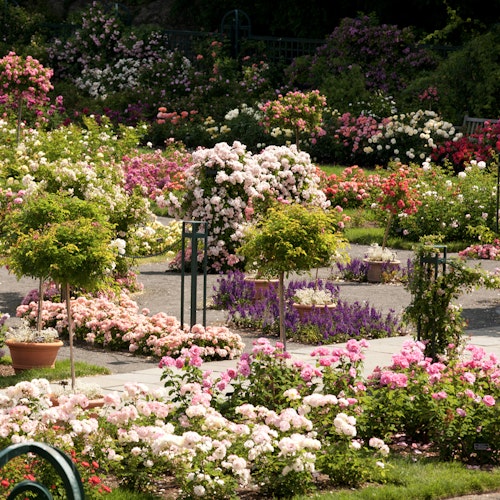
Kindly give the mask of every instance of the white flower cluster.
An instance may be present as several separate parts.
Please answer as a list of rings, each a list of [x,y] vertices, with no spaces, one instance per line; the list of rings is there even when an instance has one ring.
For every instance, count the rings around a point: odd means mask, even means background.
[[[139,74],[147,68],[152,68],[156,61],[152,59],[121,58],[112,64],[106,64],[104,68],[92,67],[91,66],[83,68],[81,75],[74,80],[74,83],[77,88],[86,92],[93,98],[104,100],[110,94],[116,92],[121,92],[132,89],[137,88],[139,84]]]
[[[110,244],[111,248],[117,251],[119,255],[125,255],[126,241],[121,238],[117,238],[113,240],[112,240]]]
[[[59,341],[59,333],[55,328],[47,327],[40,330],[31,327],[27,321],[24,320],[19,326],[9,328],[4,339],[16,342],[37,343],[47,343]]]
[[[424,160],[436,146],[436,138],[440,141],[456,139],[459,135],[453,124],[442,120],[435,112],[428,110],[417,110],[417,111],[405,114],[396,114],[392,116],[379,126],[379,132],[369,139],[371,146],[365,149],[365,153],[371,153],[375,151],[390,153],[389,156],[395,161],[404,161],[417,159]]]
[[[368,260],[379,262],[394,262],[397,260],[397,256],[396,252],[386,248],[384,248],[375,243],[370,246],[364,257]]]
[[[352,416],[348,416],[347,414],[343,413],[339,413],[334,420],[335,429],[338,434],[343,435],[350,437],[356,437],[356,418]]]
[[[336,303],[336,298],[330,290],[317,289],[308,287],[296,290],[293,299],[295,303],[307,305],[331,305]]]
[[[330,204],[320,186],[320,179],[308,153],[298,151],[295,146],[269,146],[260,153],[254,155],[247,151],[245,144],[236,141],[231,145],[224,142],[218,143],[211,149],[200,149],[192,153],[193,164],[186,173],[186,191],[181,202],[172,194],[164,202],[169,210],[169,215],[177,219],[188,219],[208,222],[211,230],[208,240],[208,255],[211,260],[224,264],[239,261],[234,253],[243,237],[245,227],[254,209],[253,202],[261,200],[271,200],[282,199],[288,202],[305,203],[327,208]],[[213,177],[207,176],[207,170],[212,172]]]

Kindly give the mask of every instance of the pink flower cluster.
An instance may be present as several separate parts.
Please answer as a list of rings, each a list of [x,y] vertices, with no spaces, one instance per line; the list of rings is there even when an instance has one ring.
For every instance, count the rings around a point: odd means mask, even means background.
[[[430,358],[424,356],[425,344],[417,341],[407,341],[399,354],[394,355],[392,365],[386,368],[377,368],[369,378],[373,384],[384,386],[392,390],[408,391],[412,395],[414,391],[425,390],[434,401],[446,400],[451,393],[465,407],[467,400],[477,404],[482,403],[487,406],[495,406],[495,397],[487,392],[497,387],[500,382],[500,370],[497,357],[493,354],[487,354],[482,348],[472,345],[466,345],[463,356],[445,363],[440,361],[435,362]],[[465,415],[466,411],[461,408]]]
[[[459,256],[469,258],[475,259],[496,260],[500,260],[500,239],[496,238],[492,243],[484,244],[477,244],[469,246],[463,250],[458,252]]]
[[[166,192],[180,190],[183,188],[185,180],[185,172],[190,165],[191,156],[177,149],[172,152],[166,152],[157,150],[152,153],[146,153],[135,156],[124,156],[122,162],[122,166],[125,176],[125,188],[128,193],[132,192],[137,188],[140,190],[142,195],[154,199]]]
[[[284,96],[280,94],[277,100],[265,102],[260,108],[264,115],[263,124],[266,129],[271,129],[275,127],[286,129],[289,128],[293,130],[298,134],[302,132],[312,133],[313,137],[325,135],[325,131],[321,128],[323,111],[326,105],[326,97],[321,95],[317,89],[307,93],[296,91],[290,91]]]
[[[168,112],[166,107],[158,107],[157,122],[158,124],[162,124],[169,123],[173,125],[177,125],[183,122],[192,121],[193,116],[197,114],[197,110],[186,111],[182,111],[180,114],[176,111]]]
[[[332,206],[340,205],[344,208],[354,208],[363,206],[363,203],[371,198],[373,192],[380,186],[381,178],[379,174],[368,174],[358,166],[352,166],[344,169],[340,175],[334,174],[329,176],[323,181],[325,186],[324,191]]]
[[[147,355],[152,355],[159,358],[166,355],[178,356],[184,348],[199,345],[204,359],[231,359],[240,355],[244,347],[240,336],[232,332],[227,327],[205,327],[196,324],[190,329],[186,326],[182,326],[176,318],[161,312],[150,316],[147,309],[139,310],[138,304],[123,292],[120,297],[114,300],[104,296],[94,298],[80,297],[71,300],[72,318],[76,337],[90,343],[115,349],[127,349],[131,352]],[[67,333],[67,317],[64,303],[43,301],[42,306],[42,319],[44,326],[54,326],[61,335]],[[38,303],[33,301],[28,304],[18,306],[16,313],[18,317],[27,318],[33,325],[37,319]]]
[[[53,89],[50,79],[53,75],[53,70],[49,68],[45,68],[39,61],[30,56],[24,58],[11,51],[0,60],[0,102],[4,103],[8,103],[17,107],[20,99],[25,100],[28,107],[34,107],[45,104],[48,100],[47,95],[49,91]]]

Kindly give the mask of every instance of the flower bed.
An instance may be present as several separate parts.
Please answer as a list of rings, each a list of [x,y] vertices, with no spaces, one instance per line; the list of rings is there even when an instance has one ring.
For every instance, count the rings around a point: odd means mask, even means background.
[[[93,298],[81,297],[70,300],[74,324],[75,338],[92,344],[118,350],[127,350],[138,354],[149,355],[159,358],[166,355],[178,355],[184,347],[196,345],[202,347],[204,359],[231,359],[240,355],[244,347],[240,336],[232,332],[227,327],[218,327],[195,325],[190,329],[183,328],[177,318],[161,312],[150,316],[147,309],[140,310],[137,304],[127,294],[123,293],[112,301],[109,297],[101,296]],[[43,301],[42,316],[43,323],[57,329],[61,335],[67,335],[67,318],[65,304],[59,302]],[[36,321],[38,303],[33,301],[17,307],[17,315],[32,322]]]
[[[423,343],[407,341],[388,367],[378,367],[367,379],[360,376],[367,341],[350,340],[345,348],[320,346],[312,352],[311,363],[292,359],[279,344],[273,345],[266,339],[257,339],[250,354],[245,354],[237,365],[216,377],[204,370],[200,347],[185,348],[179,356],[162,358],[164,389],[152,391],[142,384],[126,383],[123,392],[105,395],[103,407],[90,409],[88,397],[78,393],[59,396],[57,406],[52,406],[50,384],[45,380],[23,382],[4,391],[0,403],[0,420],[4,421],[0,446],[6,446],[15,438],[19,440],[40,440],[57,446],[71,455],[85,480],[87,499],[99,498],[109,490],[112,481],[128,488],[149,492],[168,481],[177,487],[183,497],[231,498],[243,491],[252,491],[262,497],[282,497],[313,492],[320,476],[328,489],[339,487],[357,488],[368,483],[400,481],[384,474],[387,456],[402,453],[417,461],[423,450],[439,455],[443,460],[459,460],[472,466],[497,463],[499,445],[497,400],[500,395],[498,383],[498,359],[477,347],[471,346],[437,362],[425,357]],[[14,467],[2,471],[0,487],[7,491],[19,473]],[[46,472],[33,463],[28,472],[41,479],[47,479]],[[474,443],[486,443],[479,450]],[[57,490],[61,483],[51,482]]]
[[[393,312],[384,315],[368,304],[359,302],[349,303],[340,299],[338,286],[329,281],[303,281],[290,281],[286,291],[286,302],[285,325],[290,338],[300,342],[311,343],[325,343],[341,342],[353,338],[383,338],[402,334],[402,327],[398,317]],[[213,299],[214,307],[227,310],[230,322],[242,327],[255,328],[267,334],[276,334],[278,327],[278,299],[275,289],[267,292],[263,300],[255,301],[252,288],[244,281],[244,273],[237,271],[228,273],[227,278],[218,278]],[[305,288],[313,289],[317,287],[331,293],[336,299],[337,305],[326,313],[311,310],[306,323],[300,322],[298,312],[292,307],[297,290]]]

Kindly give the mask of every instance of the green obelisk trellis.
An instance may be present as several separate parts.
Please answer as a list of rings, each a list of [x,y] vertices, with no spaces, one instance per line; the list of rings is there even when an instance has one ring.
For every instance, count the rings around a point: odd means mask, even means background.
[[[191,327],[197,323],[197,317],[196,312],[197,308],[198,282],[198,268],[199,242],[203,244],[201,250],[203,253],[202,265],[203,279],[203,302],[202,306],[203,314],[203,319],[202,323],[205,328],[206,324],[207,281],[207,252],[208,226],[206,222],[196,221],[183,221],[182,226],[181,265],[181,306],[180,319],[181,325],[184,325],[185,289],[186,264],[188,261],[186,254],[187,249],[191,248],[191,258],[189,259],[191,280],[191,284],[190,289],[191,293],[190,302],[190,325]],[[186,240],[190,242],[186,248]]]
[[[420,255],[419,264],[420,262],[420,270],[428,281],[436,280],[441,272],[442,275],[446,274],[447,248],[445,245],[434,245],[431,250],[429,250]],[[422,334],[429,343],[428,352],[434,360],[436,356],[437,352],[437,340],[439,333],[434,325],[431,324],[427,325],[427,331],[422,332],[422,321],[420,317],[417,323],[417,339],[418,341],[422,340]]]

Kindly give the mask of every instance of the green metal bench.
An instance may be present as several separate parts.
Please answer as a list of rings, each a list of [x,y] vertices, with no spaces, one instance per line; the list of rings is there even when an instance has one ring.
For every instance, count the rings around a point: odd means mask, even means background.
[[[62,451],[52,446],[42,443],[23,443],[11,445],[0,451],[0,469],[11,460],[19,456],[30,453],[36,454],[50,463],[62,480],[65,490],[67,500],[84,500],[85,496],[82,481],[79,473],[71,459]],[[8,496],[6,500],[14,500],[27,492],[31,492],[35,494],[33,498],[41,500],[52,500],[53,496],[45,485],[33,480],[23,480],[15,486]]]

